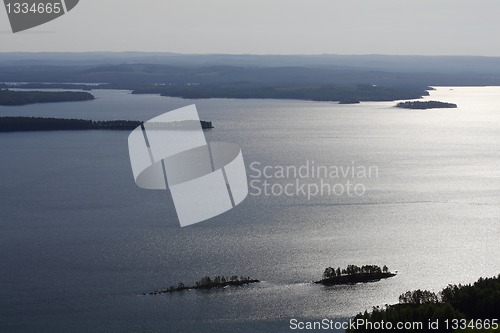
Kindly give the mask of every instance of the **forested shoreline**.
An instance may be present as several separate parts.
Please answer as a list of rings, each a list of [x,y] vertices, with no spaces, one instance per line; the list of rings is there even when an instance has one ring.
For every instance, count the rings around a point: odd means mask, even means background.
[[[353,320],[361,320],[368,323],[385,323],[389,323],[395,327],[399,323],[410,323],[420,322],[424,324],[421,329],[408,329],[404,332],[473,332],[500,332],[499,320],[500,308],[500,275],[492,278],[481,278],[473,284],[461,285],[449,285],[437,294],[426,290],[407,291],[399,297],[399,304],[389,305],[384,308],[374,307],[371,313],[366,311],[357,315]],[[377,329],[369,329],[369,324],[354,330],[347,330],[348,333],[357,333],[377,332]],[[431,322],[439,324],[437,328],[431,328],[427,325]]]
[[[79,119],[46,118],[36,117],[0,117],[0,132],[46,131],[65,130],[132,130],[144,123],[142,121],[120,120],[98,121]],[[213,128],[212,122],[201,120],[200,122],[202,129],[208,129]]]
[[[0,105],[7,106],[18,106],[31,104],[44,103],[66,102],[87,101],[94,100],[95,98],[91,93],[74,91],[24,91],[15,91],[7,89],[0,89]]]

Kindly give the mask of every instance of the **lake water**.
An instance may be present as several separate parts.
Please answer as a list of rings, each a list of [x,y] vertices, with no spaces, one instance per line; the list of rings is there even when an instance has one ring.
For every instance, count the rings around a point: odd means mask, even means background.
[[[0,332],[290,332],[289,319],[310,320],[328,318],[340,321],[372,306],[395,303],[402,292],[419,288],[438,291],[450,283],[468,283],[500,272],[500,87],[438,87],[427,99],[458,103],[458,109],[410,110],[393,108],[394,102],[377,102],[354,105],[300,101],[207,99],[195,101],[149,95],[131,95],[128,91],[95,90],[95,101],[0,108],[0,116],[12,115],[95,119],[122,119],[145,120],[181,106],[196,103],[201,119],[212,120],[217,128],[205,132],[208,141],[228,141],[241,145],[249,177],[257,174],[249,165],[257,161],[262,166],[301,166],[314,161],[315,165],[377,167],[378,177],[355,180],[367,190],[360,196],[317,195],[310,198],[300,195],[251,195],[235,209],[205,222],[185,228],[179,226],[170,194],[166,191],[148,191],[136,187],[130,167],[127,144],[128,131],[67,131],[0,134]],[[399,275],[377,283],[327,288],[310,283],[320,277],[325,267],[384,263]],[[264,282],[240,288],[148,296],[141,294],[182,282],[190,284],[205,275],[235,275],[251,276]],[[284,185],[296,179],[271,179],[272,183]],[[317,183],[318,179],[304,179],[305,184]]]

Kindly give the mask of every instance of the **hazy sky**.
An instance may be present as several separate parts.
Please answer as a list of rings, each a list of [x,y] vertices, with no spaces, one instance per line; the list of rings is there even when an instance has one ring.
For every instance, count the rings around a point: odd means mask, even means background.
[[[65,16],[28,31],[12,34],[4,7],[0,9],[0,51],[157,51],[189,53],[307,54],[414,54],[437,55],[479,55],[500,56],[500,0],[231,0],[80,0],[80,4]]]

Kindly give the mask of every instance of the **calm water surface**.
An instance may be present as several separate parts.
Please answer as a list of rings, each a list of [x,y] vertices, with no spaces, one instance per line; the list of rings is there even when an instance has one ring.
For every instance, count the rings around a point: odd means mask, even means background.
[[[125,91],[94,90],[96,101],[0,108],[0,116],[13,115],[74,118],[146,120],[175,108],[196,103],[202,119],[213,120],[217,128],[206,132],[207,140],[237,142],[242,148],[249,175],[254,174],[249,164],[302,166],[307,161],[329,166],[377,166],[379,177],[361,180],[367,191],[363,196],[292,196],[251,196],[230,212],[190,227],[180,229],[169,192],[141,190],[134,185],[129,163],[126,131],[100,131],[0,133],[0,332],[289,332],[289,319],[311,320],[325,318],[340,320],[376,305],[396,302],[400,293],[417,288],[438,291],[450,283],[470,283],[480,277],[500,274],[500,87],[451,88],[442,86],[425,98],[457,103],[460,108],[418,111],[393,108],[394,102],[362,103],[358,105],[296,101],[211,99],[194,101],[148,95],[132,95]],[[400,273],[394,278],[372,284],[327,288],[311,284],[327,266],[344,266],[348,264],[385,264]],[[192,291],[169,295],[145,296],[141,294],[182,281],[189,285],[202,276],[216,275],[248,275],[264,282],[250,286],[212,291]],[[284,185],[291,179],[272,180]]]

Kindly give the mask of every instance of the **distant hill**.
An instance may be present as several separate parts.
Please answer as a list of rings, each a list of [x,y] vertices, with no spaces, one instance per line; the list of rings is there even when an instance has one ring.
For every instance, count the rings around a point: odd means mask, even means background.
[[[338,55],[332,54],[310,55],[244,55],[222,54],[184,54],[164,52],[85,52],[81,53],[47,52],[32,53],[28,52],[0,52],[0,66],[34,66],[38,65],[67,66],[92,66],[106,64],[110,65],[125,64],[158,64],[176,66],[196,67],[217,66],[256,67],[306,67],[348,69],[355,69],[396,72],[421,73],[493,73],[497,75],[500,71],[500,57],[468,56],[418,56],[382,55]]]
[[[500,85],[500,58],[488,57],[437,57],[369,55],[361,56],[323,55],[312,56],[290,55],[286,56],[272,55],[187,55],[169,53],[109,52],[88,53],[0,53],[0,82],[60,83],[104,83],[100,88],[128,89],[140,93],[153,93],[186,98],[207,98],[212,97],[235,98],[285,98],[349,102],[412,99],[425,95],[429,86],[471,86]]]

